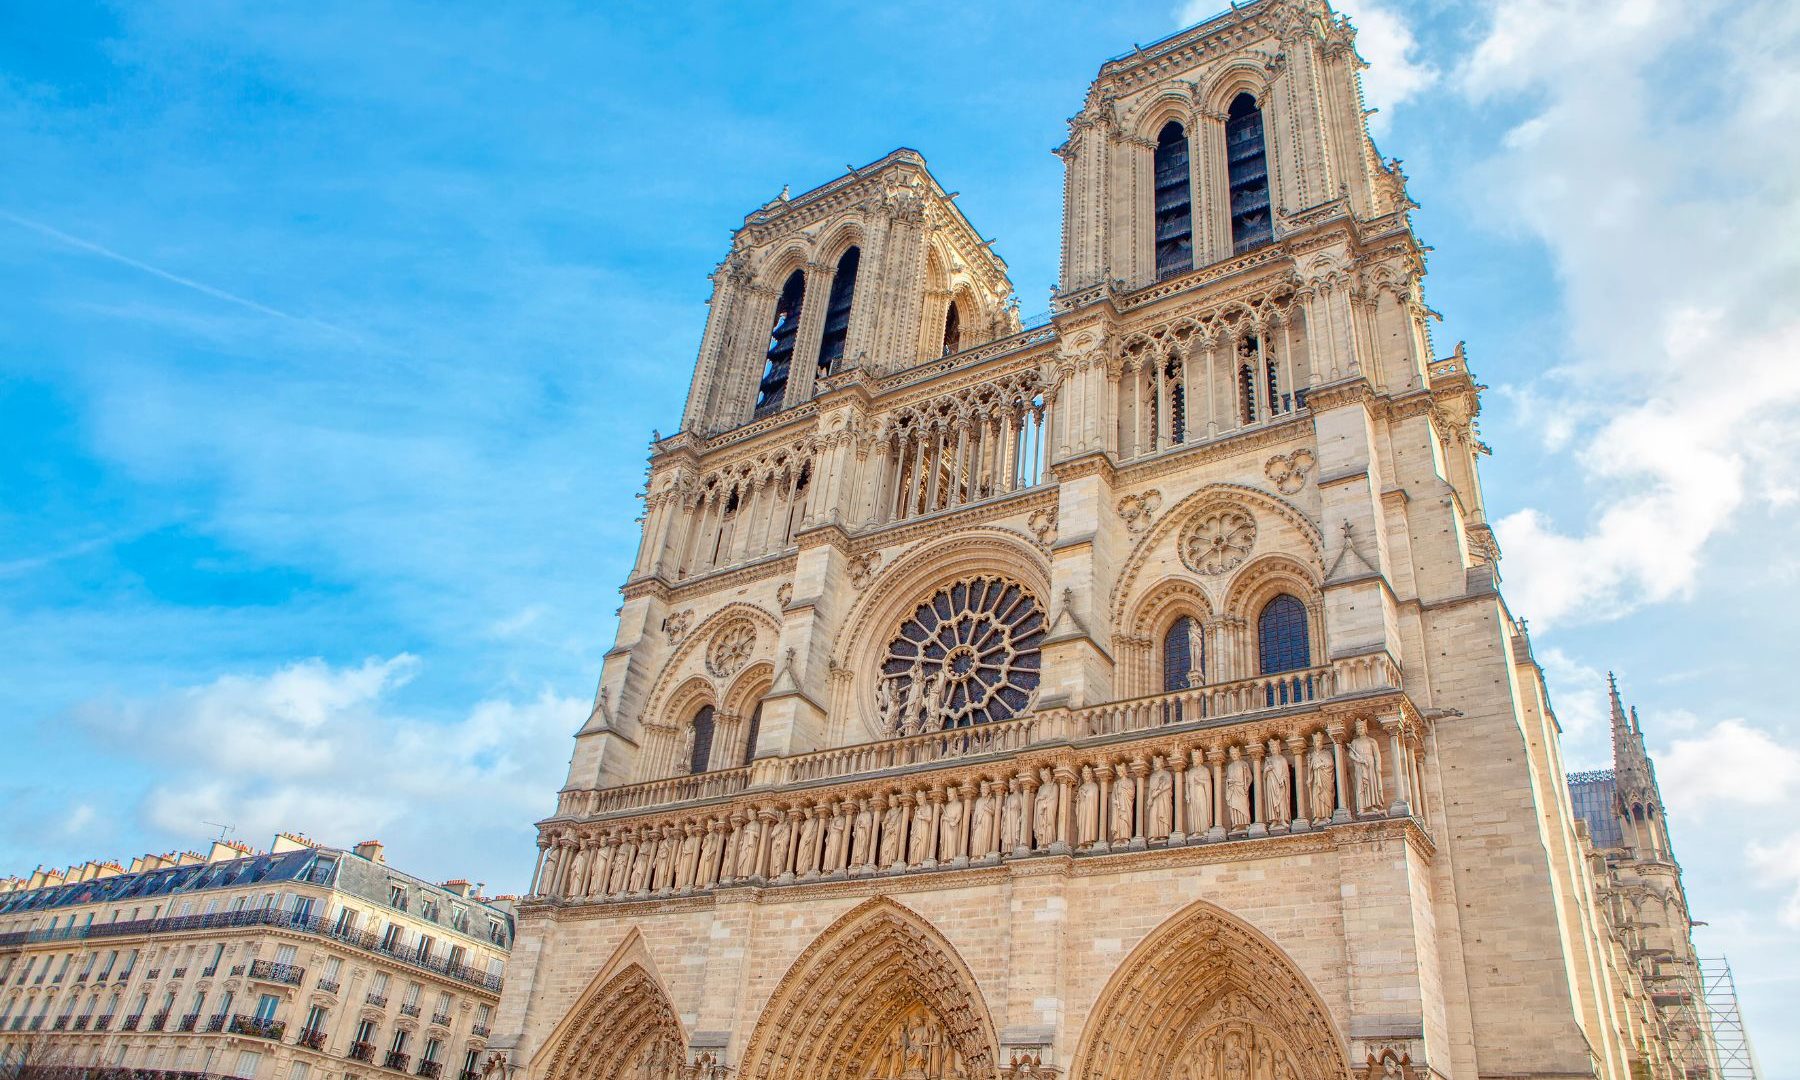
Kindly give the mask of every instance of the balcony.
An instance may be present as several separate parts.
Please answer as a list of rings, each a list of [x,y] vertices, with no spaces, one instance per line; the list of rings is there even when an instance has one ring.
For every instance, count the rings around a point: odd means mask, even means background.
[[[17,931],[0,934],[0,949],[11,945],[264,926],[295,931],[335,941],[407,966],[497,994],[503,985],[502,977],[445,959],[421,958],[412,950],[351,928],[338,929],[319,917],[274,909],[170,917],[49,930]],[[173,970],[173,977],[180,978],[186,975],[186,967]],[[159,978],[161,969],[150,969],[148,978]]]
[[[365,995],[365,999],[366,1003],[377,1008],[385,1008],[388,1003],[387,995],[370,992]]]
[[[321,978],[317,983],[316,987],[320,992],[333,995],[337,994],[340,988],[340,984],[337,980]]]
[[[350,1044],[346,1055],[349,1059],[365,1063],[372,1063],[375,1047],[371,1042],[357,1041]]]
[[[215,975],[218,969],[218,965],[210,965],[203,969],[200,976],[202,978],[210,978]],[[241,974],[241,968],[233,971],[233,975]]]
[[[244,965],[235,965],[229,970],[232,977],[240,977],[244,975],[245,971]]]
[[[416,1018],[420,1015],[421,1009],[419,1005],[402,1003],[399,1007],[399,1012],[402,1016]]]
[[[296,1045],[319,1052],[324,1049],[327,1038],[323,1031],[315,1030],[302,1030],[296,1038]]]
[[[696,833],[718,841],[685,849],[686,861],[638,859],[644,844],[669,843],[661,821],[641,824],[642,814],[603,815],[596,821],[542,823],[542,830],[564,844],[592,841],[586,901],[631,901],[742,884],[772,885],[987,865],[1036,856],[1085,856],[1217,842],[1253,841],[1385,818],[1411,822],[1421,843],[1430,844],[1429,822],[1413,808],[1428,725],[1399,687],[1399,668],[1383,653],[1311,668],[1073,709],[1052,709],[1011,720],[756,762],[757,787],[776,790],[755,798],[714,798],[697,808]],[[651,798],[680,790],[662,781],[591,794]],[[852,841],[830,847],[819,841],[832,825],[814,814],[838,815],[836,829]],[[951,812],[968,825],[940,831],[939,822]],[[760,843],[778,832],[790,843]],[[867,781],[874,776],[883,787],[871,795]]]
[[[451,1021],[451,1016],[447,1013],[434,1013],[431,1019],[432,1024],[440,1026],[448,1026]]]
[[[97,1032],[103,1032],[109,1030],[111,1026],[112,1018],[111,1014],[104,1014],[95,1018],[93,1024],[93,1030]]]
[[[262,960],[256,960],[249,965],[249,976],[252,980],[268,982],[291,986],[299,986],[303,980],[306,969],[294,965]]]
[[[37,1031],[41,1029],[43,1025],[44,1017],[40,1015],[32,1018],[29,1025],[29,1030],[33,1031]]]
[[[479,1080],[480,1074],[474,1070],[464,1070],[459,1073],[458,1080]]]
[[[136,1031],[142,1018],[142,1014],[129,1014],[123,1018],[119,1031],[124,1032]]]
[[[187,969],[184,965],[183,967],[178,967],[173,969],[171,976],[174,979],[179,979],[184,978],[187,973]]]
[[[77,985],[85,983],[90,979],[90,972],[85,971],[78,974],[74,981]]]
[[[237,1014],[231,1018],[230,1033],[278,1041],[283,1038],[286,1028],[285,1021],[251,1015]]]
[[[52,1031],[62,1031],[68,1029],[70,1022],[69,1016],[62,1016],[54,1019],[52,1025]]]
[[[486,1039],[490,1033],[490,1028],[484,1024],[477,1023],[471,1027],[471,1033],[474,1037]]]
[[[180,1032],[191,1032],[195,1031],[200,1017],[198,1013],[191,1013],[183,1016],[178,1020],[177,1029]]]
[[[155,980],[161,976],[161,968],[152,968],[147,971],[146,978],[148,980]]]
[[[428,1080],[439,1080],[442,1072],[442,1064],[434,1061],[421,1061],[415,1074]]]
[[[219,1013],[208,1018],[205,1030],[209,1032],[221,1032],[225,1030],[229,1018],[227,1014]]]
[[[147,1030],[152,1031],[163,1031],[170,1014],[166,1011],[153,1014],[147,1026]]]
[[[407,1069],[410,1063],[410,1055],[399,1051],[391,1051],[386,1054],[382,1067],[403,1072]]]
[[[75,1017],[72,1024],[72,1030],[78,1032],[88,1030],[91,1022],[91,1017],[87,1015]]]

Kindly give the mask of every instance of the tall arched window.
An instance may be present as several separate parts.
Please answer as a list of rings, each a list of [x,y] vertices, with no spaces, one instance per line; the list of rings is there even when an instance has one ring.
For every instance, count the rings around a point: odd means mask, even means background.
[[[751,764],[755,756],[757,743],[759,735],[762,706],[760,702],[755,706],[747,725],[742,760],[742,764],[746,766]]]
[[[1238,95],[1231,104],[1226,125],[1226,139],[1233,247],[1234,253],[1242,253],[1267,243],[1272,240],[1272,223],[1263,119],[1255,100],[1248,92]]]
[[[959,306],[953,299],[947,307],[944,324],[941,356],[948,356],[960,350],[960,341],[961,335]]]
[[[1204,645],[1199,624],[1192,616],[1182,616],[1172,624],[1163,641],[1163,691],[1168,692],[1186,689],[1198,682],[1204,671]]]
[[[714,718],[714,708],[709,705],[702,707],[695,715],[692,722],[693,734],[689,765],[690,774],[704,773],[709,767],[715,725]]]
[[[758,418],[780,411],[783,406],[805,290],[804,273],[797,269],[788,277],[779,297],[770,333],[771,340],[766,353],[766,368],[760,383],[754,414]]]
[[[1307,612],[1301,601],[1289,594],[1281,594],[1270,600],[1263,608],[1258,619],[1259,669],[1262,676],[1307,668],[1311,663]]]
[[[818,361],[818,375],[823,376],[829,374],[844,355],[860,257],[859,249],[853,245],[845,251],[839,260],[828,299]]]
[[[1170,120],[1160,132],[1154,154],[1156,276],[1158,280],[1186,272],[1193,266],[1192,237],[1190,155],[1186,132],[1179,123]]]

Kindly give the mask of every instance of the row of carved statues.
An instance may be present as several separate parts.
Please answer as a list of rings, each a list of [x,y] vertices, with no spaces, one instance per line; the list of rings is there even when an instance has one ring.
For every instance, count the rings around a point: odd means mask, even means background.
[[[1335,725],[1158,752],[1120,752],[1004,773],[973,768],[950,777],[839,797],[827,792],[721,806],[694,818],[549,827],[543,833],[533,895],[579,899],[624,899],[702,890],[728,884],[789,882],[995,862],[1037,854],[1141,849],[1148,846],[1302,831],[1358,818],[1409,814],[1409,792],[1417,789],[1417,747],[1407,725],[1395,718],[1381,724],[1387,746],[1359,719],[1348,735]]]

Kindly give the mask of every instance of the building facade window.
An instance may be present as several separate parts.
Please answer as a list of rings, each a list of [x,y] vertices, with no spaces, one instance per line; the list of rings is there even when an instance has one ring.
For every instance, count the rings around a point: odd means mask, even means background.
[[[778,411],[783,407],[805,291],[805,276],[798,268],[790,274],[779,296],[770,332],[770,342],[765,355],[765,370],[759,385],[754,417],[760,418]]]
[[[1181,690],[1200,683],[1204,672],[1204,647],[1199,625],[1192,616],[1181,616],[1171,625],[1163,640],[1163,691],[1170,692]]]
[[[689,774],[699,774],[708,770],[714,734],[714,710],[711,705],[701,706],[692,721],[692,735],[689,766]]]
[[[1307,615],[1304,605],[1294,596],[1285,593],[1275,597],[1265,604],[1258,618],[1259,674],[1268,675],[1307,668],[1311,662]]]
[[[1272,241],[1272,221],[1263,117],[1255,99],[1248,93],[1240,93],[1231,103],[1226,125],[1226,143],[1233,246],[1234,254],[1245,252]]]
[[[1159,280],[1189,271],[1193,267],[1191,178],[1189,140],[1181,123],[1170,121],[1160,131],[1154,153],[1154,175],[1156,276]]]
[[[948,356],[961,350],[961,318],[959,306],[953,299],[947,307],[944,324],[941,355]]]

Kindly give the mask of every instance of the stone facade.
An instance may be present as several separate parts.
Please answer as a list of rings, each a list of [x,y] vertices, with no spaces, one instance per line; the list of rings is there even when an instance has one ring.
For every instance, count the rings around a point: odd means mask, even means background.
[[[1675,1075],[1624,1016],[1609,974],[1610,933],[1567,788],[1541,671],[1503,599],[1477,477],[1479,389],[1462,350],[1434,357],[1404,176],[1367,138],[1352,27],[1318,0],[1258,0],[1102,66],[1059,152],[1066,165],[1062,278],[1047,325],[1020,328],[1005,269],[910,149],[795,197],[786,192],[747,217],[720,269],[681,432],[652,445],[642,540],[597,693],[541,847],[489,1064],[525,1078],[1210,1078]]]
[[[216,842],[210,852],[145,856],[128,868],[102,863],[0,881],[0,1076],[17,1067],[32,1077],[233,1077],[239,1080],[354,1080],[384,1076],[475,1079],[490,1031],[514,932],[510,903],[472,896],[467,882],[430,884],[388,867],[378,842],[340,851],[283,833],[267,853]]]

